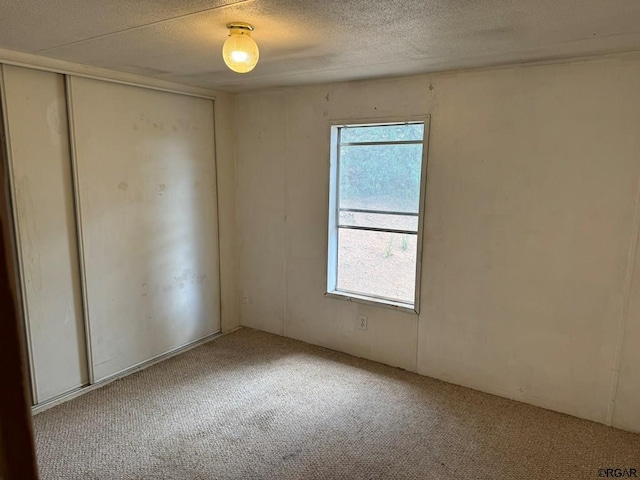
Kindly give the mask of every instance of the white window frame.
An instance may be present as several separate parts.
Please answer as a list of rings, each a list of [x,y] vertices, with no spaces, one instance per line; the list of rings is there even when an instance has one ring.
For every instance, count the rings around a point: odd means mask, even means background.
[[[329,207],[328,244],[327,249],[326,268],[326,290],[325,297],[349,301],[392,309],[410,313],[418,314],[420,309],[420,303],[423,239],[427,177],[427,168],[430,122],[430,114],[416,117],[364,119],[335,120],[329,121],[330,137]],[[380,297],[355,293],[337,289],[338,239],[339,207],[338,203],[339,195],[338,183],[339,167],[339,132],[341,127],[379,126],[404,124],[420,122],[424,124],[420,192],[418,220],[415,283],[415,295],[413,304],[404,303]],[[375,229],[382,231],[386,229]]]

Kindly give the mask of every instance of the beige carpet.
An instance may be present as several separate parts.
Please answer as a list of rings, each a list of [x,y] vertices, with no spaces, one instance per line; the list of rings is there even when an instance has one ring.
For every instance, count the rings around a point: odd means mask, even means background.
[[[636,467],[640,473],[640,436],[438,381],[383,365],[249,329],[243,329],[40,414],[34,419],[41,474],[44,479],[461,479],[597,479],[599,468]]]

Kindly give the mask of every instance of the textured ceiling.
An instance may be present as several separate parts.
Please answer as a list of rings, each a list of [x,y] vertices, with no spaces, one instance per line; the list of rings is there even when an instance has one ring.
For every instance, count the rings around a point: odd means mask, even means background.
[[[604,53],[640,50],[640,0],[237,0],[0,0],[0,47],[202,87],[238,91],[265,87],[391,76],[528,61],[555,59]],[[225,24],[230,21],[243,21],[255,24],[254,37],[260,47],[260,62],[252,73],[240,75],[227,70],[221,58],[221,46],[227,35]]]

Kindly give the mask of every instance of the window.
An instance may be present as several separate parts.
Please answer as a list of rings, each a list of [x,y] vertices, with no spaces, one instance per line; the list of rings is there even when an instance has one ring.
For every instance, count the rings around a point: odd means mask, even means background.
[[[359,301],[372,302],[418,310],[418,303],[422,221],[426,172],[426,153],[425,140],[428,136],[428,118],[423,121],[377,124],[335,125],[331,126],[331,167],[327,290],[329,295]]]

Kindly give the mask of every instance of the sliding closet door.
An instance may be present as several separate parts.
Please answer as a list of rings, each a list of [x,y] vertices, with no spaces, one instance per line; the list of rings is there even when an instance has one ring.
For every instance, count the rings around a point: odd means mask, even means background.
[[[220,314],[216,188],[214,149],[213,101],[204,99],[81,78],[71,77],[69,88],[74,135],[87,300],[89,315],[92,362],[95,380],[100,380],[220,330]]]
[[[4,65],[3,69],[6,128],[9,140],[9,162],[16,221],[16,232],[27,335],[30,345],[31,366],[37,404],[86,384],[88,380],[87,374],[76,234],[64,80],[62,75]]]

